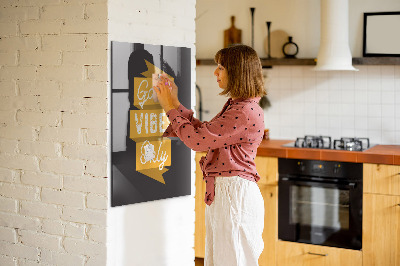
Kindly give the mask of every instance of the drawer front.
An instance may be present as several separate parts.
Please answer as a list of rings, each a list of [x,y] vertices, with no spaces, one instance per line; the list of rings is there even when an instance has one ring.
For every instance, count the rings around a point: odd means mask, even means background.
[[[329,266],[362,266],[362,251],[344,249],[329,247],[314,245],[282,241],[278,241],[277,256],[277,265],[280,266],[306,266],[322,266],[320,265]]]
[[[364,193],[373,193],[391,195],[400,195],[400,166],[395,165],[373,164],[363,164],[363,187]]]

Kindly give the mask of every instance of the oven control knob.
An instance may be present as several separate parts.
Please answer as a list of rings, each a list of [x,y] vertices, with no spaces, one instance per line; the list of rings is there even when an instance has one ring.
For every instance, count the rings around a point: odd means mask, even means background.
[[[298,163],[297,163],[299,167],[299,170],[303,172],[304,170],[305,172],[305,165],[302,163],[304,162],[298,161]]]
[[[340,172],[341,166],[340,164],[336,164],[334,167],[333,173],[336,174],[338,174]]]

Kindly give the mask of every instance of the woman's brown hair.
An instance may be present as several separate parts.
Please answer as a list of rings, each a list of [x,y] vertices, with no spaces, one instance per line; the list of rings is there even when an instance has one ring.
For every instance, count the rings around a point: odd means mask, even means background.
[[[244,45],[235,45],[219,50],[216,54],[214,59],[216,63],[222,65],[227,70],[228,76],[228,83],[227,88],[222,91],[219,95],[227,95],[233,98],[244,98],[261,97],[266,95],[263,78],[261,62],[255,50],[248,46]]]

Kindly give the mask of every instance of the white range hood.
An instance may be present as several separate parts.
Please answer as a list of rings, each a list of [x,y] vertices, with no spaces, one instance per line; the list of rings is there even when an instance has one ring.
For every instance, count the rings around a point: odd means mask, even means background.
[[[317,60],[317,64],[314,70],[319,71],[342,70],[359,71],[352,66],[352,57],[349,46],[349,15],[348,0],[321,0],[321,31],[320,46]]]

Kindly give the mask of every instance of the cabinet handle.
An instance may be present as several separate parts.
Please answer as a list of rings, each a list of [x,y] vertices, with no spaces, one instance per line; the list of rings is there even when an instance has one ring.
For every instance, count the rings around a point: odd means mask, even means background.
[[[308,252],[308,254],[313,255],[324,256],[328,256],[328,254],[322,254],[318,253]]]
[[[397,204],[397,206],[400,206],[400,204]]]

